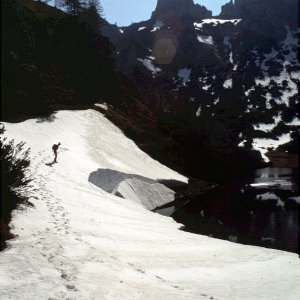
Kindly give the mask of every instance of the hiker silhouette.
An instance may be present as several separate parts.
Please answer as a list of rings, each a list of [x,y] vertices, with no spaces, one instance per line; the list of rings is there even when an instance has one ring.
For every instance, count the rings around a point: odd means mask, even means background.
[[[53,153],[54,151],[54,157],[55,155],[54,159],[54,163],[57,163],[57,153],[58,147],[62,144],[59,142],[58,144],[54,144],[52,147]]]

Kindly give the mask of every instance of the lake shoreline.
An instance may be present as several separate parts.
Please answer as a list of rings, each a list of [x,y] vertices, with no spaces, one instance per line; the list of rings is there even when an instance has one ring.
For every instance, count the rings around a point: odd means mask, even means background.
[[[177,189],[175,201],[153,211],[171,217],[176,221],[184,225],[181,229],[192,233],[206,235],[235,242],[297,253],[299,252],[298,244],[300,229],[300,205],[297,201],[298,197],[298,169],[268,167],[268,168],[259,169],[251,176],[228,183],[218,185],[200,181],[191,183]]]

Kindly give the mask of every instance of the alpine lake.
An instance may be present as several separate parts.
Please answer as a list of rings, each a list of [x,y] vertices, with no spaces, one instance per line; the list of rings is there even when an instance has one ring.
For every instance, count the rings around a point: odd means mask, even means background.
[[[190,201],[178,203],[172,203],[168,206],[155,210],[155,212],[172,217],[176,221],[184,225],[183,230],[192,233],[205,235],[216,238],[223,239],[238,243],[277,249],[297,253],[299,253],[300,214],[300,200],[298,186],[298,169],[271,167],[256,170],[252,175],[247,178],[228,184],[221,185],[214,188],[196,199]]]

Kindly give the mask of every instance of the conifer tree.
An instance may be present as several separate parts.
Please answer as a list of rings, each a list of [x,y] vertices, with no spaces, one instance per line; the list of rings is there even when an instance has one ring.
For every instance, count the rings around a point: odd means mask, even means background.
[[[29,156],[30,150],[24,150],[24,143],[14,144],[13,140],[9,141],[5,138],[3,138],[4,126],[0,123],[0,147],[1,153],[0,159],[1,169],[1,199],[0,230],[0,250],[4,249],[5,245],[5,240],[12,236],[8,233],[9,228],[8,225],[11,215],[11,211],[17,208],[21,204],[29,204],[28,199],[33,190],[30,184],[32,180],[31,176],[29,173],[28,168],[30,164]]]
[[[87,3],[83,13],[82,12],[82,17],[83,21],[85,21],[93,31],[98,32],[100,30],[104,23],[103,14],[103,8],[99,0],[89,0]]]
[[[66,8],[66,11],[74,16],[78,16],[80,12],[82,12],[84,8],[84,1],[80,0],[62,0],[61,2],[61,6]]]
[[[104,14],[102,5],[100,0],[89,0],[88,3],[88,7],[89,7],[95,10],[101,18],[104,18]]]

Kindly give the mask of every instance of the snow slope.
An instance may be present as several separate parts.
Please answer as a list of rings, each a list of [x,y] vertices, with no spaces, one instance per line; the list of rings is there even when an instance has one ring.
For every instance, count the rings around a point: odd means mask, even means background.
[[[184,177],[158,163],[145,154],[117,128],[100,113],[92,110],[85,111],[60,111],[50,120],[30,120],[17,124],[6,124],[6,136],[25,141],[32,150],[32,170],[39,190],[32,201],[36,207],[20,211],[15,211],[11,225],[17,238],[11,241],[9,248],[0,254],[0,299],[269,299],[297,299],[300,292],[300,262],[296,254],[274,250],[242,245],[184,232],[177,229],[182,226],[169,218],[151,212],[135,201],[118,197],[98,187],[89,180],[92,174],[135,174],[154,180],[158,178],[173,179],[187,181]],[[58,154],[58,164],[52,165],[51,145],[60,141],[63,145]],[[106,178],[104,186],[108,189],[113,187]]]

